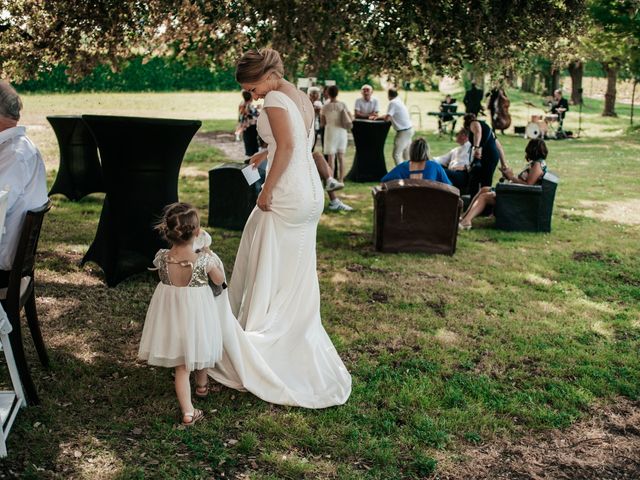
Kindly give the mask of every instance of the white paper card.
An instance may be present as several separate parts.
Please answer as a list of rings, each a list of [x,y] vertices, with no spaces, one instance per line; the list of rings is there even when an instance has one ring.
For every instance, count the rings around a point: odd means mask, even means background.
[[[251,185],[260,179],[260,177],[259,170],[251,165],[248,165],[242,169],[242,173],[243,173],[248,184]]]

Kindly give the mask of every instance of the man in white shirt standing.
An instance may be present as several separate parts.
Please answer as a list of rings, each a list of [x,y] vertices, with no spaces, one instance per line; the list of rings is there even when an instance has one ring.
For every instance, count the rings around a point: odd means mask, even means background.
[[[361,89],[362,97],[355,100],[355,117],[361,119],[369,119],[371,120],[377,118],[379,113],[379,109],[378,100],[372,96],[373,89],[371,85],[364,84]]]
[[[389,104],[387,114],[380,118],[391,122],[393,127],[396,131],[396,135],[394,140],[393,157],[396,166],[404,161],[409,160],[409,149],[414,132],[412,124],[408,110],[402,101],[398,96],[397,90],[389,88],[388,92]]]
[[[10,272],[16,252],[23,223],[27,211],[44,205],[48,199],[45,166],[39,151],[26,135],[25,127],[17,126],[20,116],[22,105],[21,99],[13,87],[7,82],[0,81],[0,189],[9,190],[7,211],[5,221],[5,232],[0,242],[0,289],[7,286]]]
[[[456,135],[456,142],[459,146],[453,149],[444,155],[434,158],[435,161],[445,167],[445,171],[449,179],[453,185],[462,191],[466,190],[469,181],[468,172],[471,148],[471,144],[468,139],[468,132],[464,129],[460,129]]]

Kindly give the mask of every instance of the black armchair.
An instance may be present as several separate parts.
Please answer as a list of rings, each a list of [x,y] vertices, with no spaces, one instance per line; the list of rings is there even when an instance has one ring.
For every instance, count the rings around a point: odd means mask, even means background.
[[[511,231],[551,232],[551,219],[556,190],[560,179],[554,174],[547,171],[540,185],[526,185],[507,183],[499,183],[496,188],[496,204],[494,210],[494,214],[496,218],[496,229]]]

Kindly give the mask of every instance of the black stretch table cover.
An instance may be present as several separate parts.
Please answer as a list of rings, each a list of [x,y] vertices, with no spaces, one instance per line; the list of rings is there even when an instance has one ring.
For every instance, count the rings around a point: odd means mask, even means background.
[[[105,192],[104,187],[101,168],[97,146],[91,133],[80,116],[48,116],[47,119],[51,125],[58,140],[60,155],[60,161],[57,176],[48,195],[62,194],[71,200],[78,200],[89,194],[97,192]]]
[[[391,122],[360,119],[355,119],[353,123],[352,131],[355,145],[355,155],[352,167],[346,178],[351,181],[358,182],[379,182],[383,176],[387,174],[387,171],[384,154],[384,147],[387,135],[391,126]]]
[[[209,215],[208,222],[209,226],[237,230],[243,230],[247,220],[256,205],[256,201],[260,191],[260,181],[249,186],[241,170],[247,165],[234,163],[229,163],[217,167],[209,171]]]
[[[184,154],[193,136],[201,125],[201,121],[88,115],[82,115],[83,119],[92,133],[99,149],[106,194],[95,239],[81,262],[94,261],[103,268],[108,286],[113,286],[133,274],[144,271],[150,266],[157,250],[166,246],[153,227],[160,217],[163,208],[168,204],[178,201],[178,176]]]

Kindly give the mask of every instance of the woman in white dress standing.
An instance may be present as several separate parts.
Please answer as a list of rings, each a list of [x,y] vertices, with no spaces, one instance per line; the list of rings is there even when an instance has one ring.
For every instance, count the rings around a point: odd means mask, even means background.
[[[339,90],[337,86],[331,85],[327,91],[330,100],[322,107],[320,119],[321,119],[321,124],[324,128],[324,136],[323,153],[328,156],[328,164],[338,172],[336,176],[340,182],[344,182],[344,157],[347,148],[348,134],[347,129],[342,126],[342,119],[344,111],[352,121],[352,118],[345,103],[337,100]],[[336,155],[338,168],[334,168],[334,162]]]
[[[314,110],[306,94],[283,78],[284,72],[280,55],[275,50],[266,49],[259,51],[251,50],[244,54],[237,64],[236,78],[243,88],[253,94],[254,99],[264,99],[263,113],[258,119],[258,133],[268,143],[268,149],[253,156],[250,163],[257,165],[267,157],[268,163],[266,179],[254,209],[245,226],[236,258],[228,294],[233,315],[222,315],[234,321],[222,321],[224,357],[209,373],[215,380],[230,387],[249,391],[268,402],[312,408],[322,408],[345,403],[351,393],[351,378],[321,323],[319,287],[316,268],[316,229],[323,207],[323,189],[311,152],[314,131]],[[225,302],[221,301],[218,308],[224,308]]]

